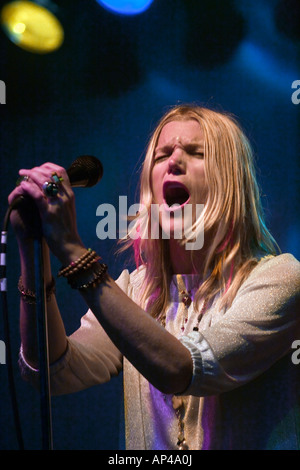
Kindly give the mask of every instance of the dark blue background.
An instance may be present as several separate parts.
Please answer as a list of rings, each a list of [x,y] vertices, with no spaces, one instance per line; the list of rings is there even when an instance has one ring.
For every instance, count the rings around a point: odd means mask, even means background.
[[[134,17],[119,16],[105,10],[92,0],[60,1],[59,17],[65,28],[65,41],[61,49],[51,54],[36,55],[17,48],[0,30],[0,79],[6,82],[7,104],[0,106],[1,180],[0,188],[2,221],[7,207],[7,195],[14,186],[19,167],[27,168],[50,160],[67,167],[80,154],[92,154],[101,159],[105,173],[100,184],[92,189],[76,189],[79,230],[85,243],[98,251],[109,265],[111,274],[118,276],[125,262],[124,257],[115,257],[115,240],[100,241],[96,236],[96,209],[100,203],[112,203],[117,209],[119,195],[128,195],[128,204],[135,203],[139,169],[149,135],[161,114],[171,105],[184,102],[193,102],[232,112],[241,122],[254,146],[260,184],[269,227],[284,252],[290,252],[300,259],[299,230],[299,140],[300,106],[292,103],[292,81],[300,80],[299,59],[299,1],[291,0],[224,1],[209,0],[155,0],[147,11]],[[124,449],[122,380],[121,376],[109,383],[80,393],[52,399],[54,449]],[[10,230],[8,249],[8,294],[13,356],[18,397],[26,449],[41,449],[39,395],[19,378],[17,364],[19,342],[17,281],[19,276],[19,264],[15,239]],[[17,449],[7,382],[7,367],[0,364],[0,449]],[[76,328],[86,308],[79,295],[70,291],[63,279],[57,282],[58,297],[68,334]],[[54,272],[61,266],[53,259]],[[1,320],[0,339],[4,339]]]

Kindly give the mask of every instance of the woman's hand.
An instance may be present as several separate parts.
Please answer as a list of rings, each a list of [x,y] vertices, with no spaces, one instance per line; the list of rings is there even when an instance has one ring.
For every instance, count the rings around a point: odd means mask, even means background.
[[[43,236],[53,254],[64,264],[77,257],[84,247],[77,230],[75,204],[74,194],[71,188],[68,176],[65,169],[53,163],[46,163],[38,167],[27,169],[23,169],[18,172],[21,177],[25,177],[9,196],[8,201],[10,205],[17,196],[25,196],[26,202],[11,213],[11,221],[19,242],[23,243],[38,236]],[[55,174],[62,180],[57,183],[58,187],[58,191],[57,195],[50,197],[46,196],[43,189],[44,183],[53,181],[53,174]]]

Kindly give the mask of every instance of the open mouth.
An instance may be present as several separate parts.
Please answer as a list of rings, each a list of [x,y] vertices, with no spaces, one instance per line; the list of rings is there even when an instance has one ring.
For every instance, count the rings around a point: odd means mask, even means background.
[[[184,185],[178,182],[166,182],[163,187],[163,193],[164,199],[167,205],[170,207],[176,204],[176,205],[181,207],[182,206],[189,202],[190,196],[189,192],[187,189]]]

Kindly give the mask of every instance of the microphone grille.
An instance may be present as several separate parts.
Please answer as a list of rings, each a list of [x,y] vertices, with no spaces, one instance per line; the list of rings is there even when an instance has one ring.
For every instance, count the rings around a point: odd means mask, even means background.
[[[85,175],[88,182],[87,181],[86,187],[91,187],[97,184],[101,179],[103,175],[103,168],[102,164],[99,159],[91,155],[82,155],[75,160],[72,164],[72,168],[75,169],[76,167],[79,169],[84,170]]]

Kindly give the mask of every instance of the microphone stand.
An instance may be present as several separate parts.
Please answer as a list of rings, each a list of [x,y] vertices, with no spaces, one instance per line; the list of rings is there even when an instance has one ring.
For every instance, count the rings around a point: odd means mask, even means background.
[[[35,265],[36,308],[36,316],[38,337],[39,357],[40,385],[40,398],[41,416],[42,438],[42,444],[43,450],[53,450],[52,430],[51,409],[50,380],[49,375],[48,341],[48,335],[46,313],[47,312],[44,273],[44,262],[42,244],[42,240],[38,237],[34,243]]]
[[[6,295],[7,288],[6,283],[6,255],[7,233],[11,211],[20,204],[27,204],[27,212],[32,215],[31,224],[35,226],[36,232],[34,239],[34,262],[35,278],[36,300],[36,316],[39,358],[40,386],[40,406],[41,414],[42,444],[43,450],[53,450],[51,411],[51,401],[49,371],[48,344],[48,337],[46,313],[47,312],[46,299],[46,289],[44,275],[44,266],[43,245],[41,232],[39,228],[39,218],[37,212],[36,206],[29,201],[32,201],[21,196],[10,205],[6,213],[1,234],[1,258],[0,262],[1,268],[1,277],[3,272],[3,278],[0,279],[0,288],[3,298],[5,326],[8,344],[10,344]],[[9,374],[9,379],[18,438],[20,449],[24,448],[22,435],[20,427],[14,383],[12,373]],[[9,349],[9,363],[11,367],[10,348]]]

